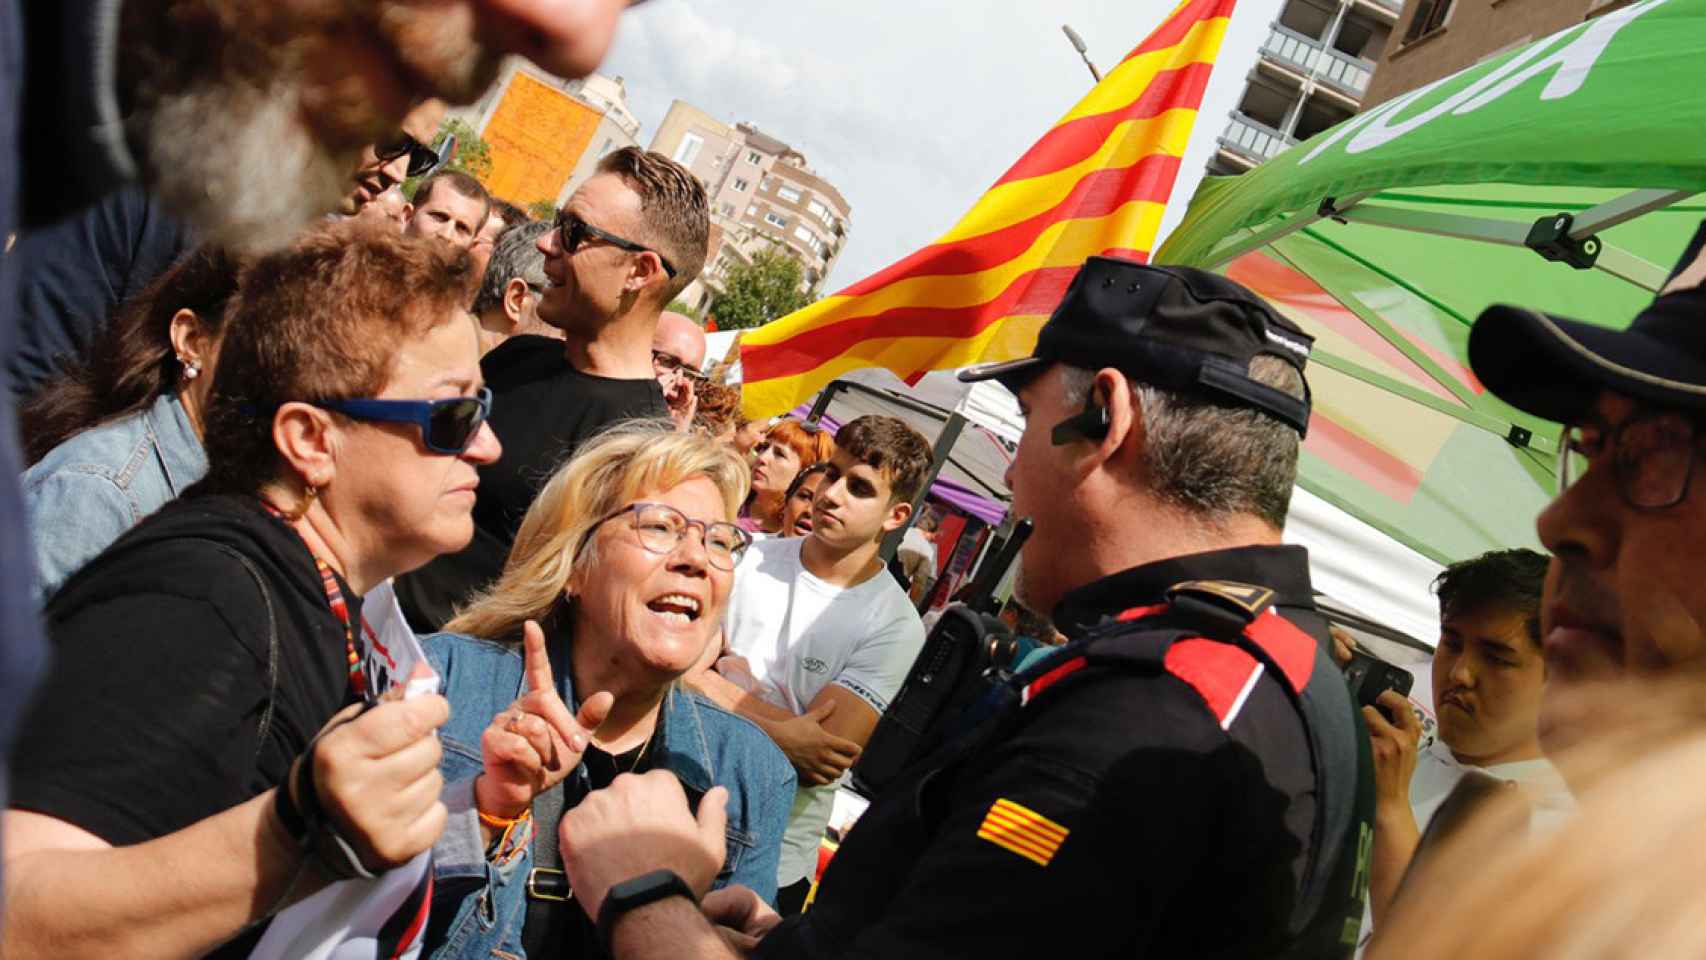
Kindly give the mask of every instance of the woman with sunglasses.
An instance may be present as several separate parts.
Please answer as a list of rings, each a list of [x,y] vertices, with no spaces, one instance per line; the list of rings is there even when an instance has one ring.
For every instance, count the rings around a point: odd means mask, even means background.
[[[773,901],[781,841],[797,778],[785,757],[755,725],[720,709],[676,682],[717,638],[735,566],[751,539],[730,520],[746,489],[746,469],[736,455],[710,438],[673,431],[666,422],[640,421],[622,425],[587,444],[548,481],[524,519],[502,577],[424,646],[444,681],[453,719],[444,727],[442,772],[448,783],[470,783],[483,835],[451,826],[435,852],[435,931],[448,924],[427,946],[434,956],[456,958],[602,956],[593,925],[568,891],[557,849],[562,812],[622,773],[669,769],[696,803],[727,803],[727,855],[719,877],[688,878],[702,896],[706,886],[739,882]]]
[[[386,579],[468,542],[477,466],[496,459],[500,446],[483,424],[477,331],[463,310],[475,281],[467,253],[345,220],[255,262],[241,277],[205,418],[208,477],[126,534],[67,581],[45,610],[58,655],[18,740],[5,832],[8,882],[6,944],[25,955],[248,956],[272,913],[337,879],[398,866],[433,845],[447,822],[435,729],[448,713],[442,697],[425,695],[356,712],[378,682],[364,673],[362,596]],[[87,896],[100,910],[65,910]]]

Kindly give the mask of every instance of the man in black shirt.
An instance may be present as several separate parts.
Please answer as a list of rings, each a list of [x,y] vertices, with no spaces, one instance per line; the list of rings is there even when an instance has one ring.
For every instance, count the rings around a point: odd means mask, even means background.
[[[1035,356],[968,374],[973,379],[999,378],[1018,394],[1028,421],[1009,475],[1015,513],[1036,521],[1020,562],[1019,598],[1051,617],[1071,641],[997,688],[954,725],[947,740],[880,793],[841,845],[808,912],[781,922],[750,895],[720,890],[698,911],[666,868],[697,878],[716,857],[714,810],[690,816],[672,786],[654,775],[621,780],[567,814],[560,837],[576,898],[600,923],[618,958],[733,953],[710,923],[734,925],[761,957],[1033,957],[1060,950],[1099,956],[1228,958],[1349,957],[1367,885],[1359,866],[1373,806],[1366,740],[1342,678],[1328,657],[1326,622],[1314,607],[1305,550],[1279,543],[1310,405],[1302,372],[1312,341],[1243,287],[1202,271],[1091,257],[1040,334]]]
[[[669,415],[653,368],[651,347],[661,312],[701,271],[708,246],[708,204],[702,185],[689,171],[659,154],[627,148],[609,154],[559,213],[554,229],[539,239],[548,284],[536,309],[541,320],[563,331],[564,341],[536,336],[514,336],[484,356],[481,367],[494,401],[489,423],[505,448],[499,461],[480,470],[474,541],[462,552],[444,556],[397,581],[397,595],[412,626],[423,632],[439,629],[462,603],[499,576],[519,525],[542,483],[586,440],[615,421]]]

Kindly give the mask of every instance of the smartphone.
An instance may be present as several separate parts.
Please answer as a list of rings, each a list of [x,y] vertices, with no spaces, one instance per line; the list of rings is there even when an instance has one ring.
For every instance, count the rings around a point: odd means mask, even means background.
[[[1415,679],[1410,672],[1401,667],[1385,662],[1362,651],[1353,649],[1351,659],[1344,667],[1345,679],[1358,706],[1378,706],[1377,701],[1381,693],[1392,690],[1407,698]]]

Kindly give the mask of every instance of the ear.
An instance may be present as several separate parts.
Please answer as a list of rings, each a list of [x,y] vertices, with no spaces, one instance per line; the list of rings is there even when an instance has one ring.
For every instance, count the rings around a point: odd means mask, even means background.
[[[905,500],[900,500],[890,506],[888,513],[883,522],[882,529],[885,535],[903,526],[911,516],[913,509],[912,504]]]
[[[502,301],[503,310],[511,325],[512,334],[523,323],[526,313],[527,299],[532,293],[525,280],[518,278],[511,278],[505,286]]]
[[[1135,457],[1143,449],[1144,435],[1140,411],[1134,404],[1130,382],[1122,371],[1112,368],[1099,370],[1090,388],[1089,402],[1107,411],[1108,432],[1085,452],[1078,465],[1082,476],[1121,458]]]
[[[172,317],[169,323],[169,337],[176,357],[182,362],[195,364],[205,368],[208,352],[208,332],[195,313],[187,309],[179,309]]]
[[[659,253],[648,252],[635,255],[629,277],[628,289],[635,294],[643,293],[654,287],[661,288],[668,275],[663,270]]]
[[[403,217],[405,221],[412,219],[416,208],[412,203],[406,202],[405,203],[402,209],[403,213]]]
[[[308,404],[294,401],[283,404],[275,414],[272,433],[275,447],[290,472],[307,484],[319,488],[327,487],[335,480],[336,468],[337,426],[325,411]]]

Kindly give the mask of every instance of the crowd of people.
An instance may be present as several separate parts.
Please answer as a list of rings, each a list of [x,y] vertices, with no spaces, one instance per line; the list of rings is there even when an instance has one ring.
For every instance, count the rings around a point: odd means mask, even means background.
[[[1094,954],[1212,957],[1672,956],[1706,949],[1690,896],[1705,718],[1706,593],[1692,567],[1706,543],[1706,484],[1693,484],[1706,386],[1706,226],[1682,254],[1663,292],[1622,331],[1495,304],[1473,326],[1468,357],[1478,379],[1505,403],[1565,426],[1557,497],[1536,520],[1543,552],[1502,548],[1443,569],[1429,703],[1388,688],[1359,702],[1340,668],[1366,655],[1318,607],[1306,550],[1281,543],[1311,405],[1309,335],[1240,284],[1206,271],[1091,256],[1061,296],[1029,357],[961,372],[1011,389],[1027,421],[1007,476],[1013,516],[1031,519],[1014,588],[1026,611],[1024,656],[990,671],[968,711],[926,730],[899,708],[889,717],[924,743],[818,868],[834,800],[930,648],[923,611],[942,566],[931,441],[898,417],[747,420],[697,321],[666,309],[704,267],[711,228],[705,186],[676,161],[634,147],[608,152],[552,219],[536,220],[427,148],[421,101],[477,97],[506,51],[582,76],[604,55],[623,0],[480,2],[430,17],[408,2],[236,7],[130,0],[7,10],[8,26],[62,54],[30,66],[80,92],[60,110],[12,69],[0,87],[37,140],[6,163],[3,323],[20,348],[7,364],[22,449],[0,442],[6,562],[0,584],[1,953],[9,957],[334,956],[298,935],[329,915],[376,957],[1018,957],[1061,947]],[[366,920],[327,908],[333,886],[382,906]],[[48,172],[45,143],[69,145],[76,169]],[[188,124],[206,124],[205,157],[183,153]]]

